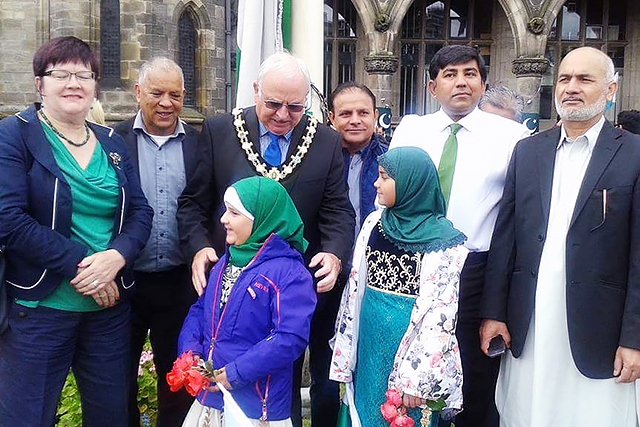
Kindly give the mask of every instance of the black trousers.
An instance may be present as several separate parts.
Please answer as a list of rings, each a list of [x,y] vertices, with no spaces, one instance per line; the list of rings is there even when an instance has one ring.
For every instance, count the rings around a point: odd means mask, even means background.
[[[185,317],[191,305],[196,300],[197,295],[191,283],[191,277],[186,264],[166,271],[149,273],[135,272],[136,285],[131,301],[131,345],[129,409],[129,427],[140,427],[140,415],[137,404],[138,387],[137,383],[138,365],[143,346],[148,333],[154,356],[154,362],[158,378],[157,385],[158,418],[157,427],[180,427],[194,399],[183,390],[171,392],[166,381],[166,375],[172,368],[173,362],[177,356],[177,340]]]
[[[461,273],[458,319],[456,336],[459,344],[462,362],[463,374],[463,410],[455,419],[455,427],[499,427],[499,416],[496,408],[494,395],[500,363],[500,357],[493,359],[488,357],[480,350],[479,330],[481,321],[479,310],[484,284],[486,261],[486,253],[470,253]]]
[[[336,285],[331,291],[317,295],[318,301],[311,324],[311,329],[309,343],[309,368],[311,379],[310,393],[311,405],[311,427],[331,427],[336,426],[340,404],[339,389],[339,383],[329,380],[329,372],[332,354],[329,341],[334,335],[335,321],[340,303],[343,287]],[[294,427],[302,427],[300,390],[304,358],[304,354],[294,363],[291,418]]]

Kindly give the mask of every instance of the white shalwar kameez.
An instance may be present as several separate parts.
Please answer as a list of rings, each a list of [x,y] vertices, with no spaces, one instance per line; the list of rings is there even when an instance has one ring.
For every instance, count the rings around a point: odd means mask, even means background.
[[[566,237],[580,186],[590,159],[592,150],[602,125],[602,120],[583,136],[574,141],[560,144],[556,155],[547,238],[542,253],[538,277],[534,311],[522,355],[517,359],[509,353],[503,356],[496,393],[496,402],[501,418],[501,426],[516,427],[633,427],[637,427],[635,383],[616,384],[615,379],[595,380],[583,376],[576,367],[571,354],[567,326],[566,299]]]

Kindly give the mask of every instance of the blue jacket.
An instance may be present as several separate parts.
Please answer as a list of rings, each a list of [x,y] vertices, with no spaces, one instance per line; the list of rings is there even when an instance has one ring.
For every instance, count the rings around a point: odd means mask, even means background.
[[[385,153],[390,146],[383,136],[374,133],[371,142],[361,150],[361,155],[363,163],[360,180],[360,224],[356,224],[357,230],[361,228],[362,224],[368,215],[375,210],[376,189],[373,185],[378,176],[378,166],[377,157]],[[343,147],[344,162],[345,166],[344,173],[345,182],[347,182],[349,169],[351,158],[350,153]]]
[[[77,265],[87,254],[88,248],[70,239],[73,204],[71,189],[57,164],[36,114],[36,107],[32,107],[0,122],[0,243],[6,244],[6,276],[8,293],[13,297],[28,300],[40,300],[50,294],[65,279],[72,279],[77,273]],[[153,213],[141,189],[138,178],[123,141],[112,129],[90,123],[91,128],[111,162],[116,172],[120,186],[120,194],[115,218],[113,236],[108,248],[117,250],[125,258],[127,266],[119,276],[117,282],[122,292],[133,285],[133,276],[129,268],[145,244],[150,232]]]
[[[219,311],[222,283],[222,277],[228,261],[228,252],[219,260],[211,271],[205,292],[191,308],[184,322],[179,339],[179,354],[190,350],[206,358],[211,354],[214,369],[226,368],[227,378],[234,389],[230,391],[241,408],[249,418],[258,419],[262,416],[262,402],[266,395],[266,414],[269,421],[283,420],[290,417],[293,363],[303,352],[308,342],[310,323],[316,305],[316,296],[311,275],[304,265],[302,256],[277,235],[272,234],[249,264],[243,270],[233,286],[224,309]],[[219,409],[223,406],[221,392],[212,393],[203,390],[197,397],[202,404]]]

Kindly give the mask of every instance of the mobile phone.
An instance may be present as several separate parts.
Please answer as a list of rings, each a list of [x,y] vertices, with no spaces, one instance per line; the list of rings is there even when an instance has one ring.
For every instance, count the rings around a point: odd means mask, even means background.
[[[488,356],[492,358],[502,355],[506,350],[506,344],[502,336],[503,335],[498,335],[491,339],[488,350]]]

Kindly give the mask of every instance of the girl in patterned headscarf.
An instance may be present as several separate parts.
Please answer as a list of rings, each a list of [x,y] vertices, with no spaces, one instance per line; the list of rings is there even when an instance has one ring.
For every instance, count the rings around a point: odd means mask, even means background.
[[[314,311],[316,300],[312,277],[306,268],[301,254],[308,244],[303,237],[303,223],[292,201],[284,188],[273,180],[257,176],[238,181],[228,188],[224,196],[226,211],[220,220],[227,231],[228,250],[211,271],[205,292],[192,307],[184,323],[179,340],[179,352],[191,351],[200,357],[206,357],[211,362],[216,374],[212,380],[230,390],[234,399],[254,425],[274,427],[292,426],[290,418],[293,362],[301,355],[307,345],[311,318]],[[209,420],[207,426],[220,427],[223,398],[216,385],[199,393],[184,425],[201,427],[203,420]]]
[[[345,291],[338,319],[330,378],[347,383],[346,397],[353,426],[386,427],[390,424],[384,419],[381,410],[387,388],[397,391],[410,417],[417,421],[428,413],[419,411],[428,402],[443,401],[445,416],[450,416],[462,407],[462,374],[460,357],[455,333],[459,276],[467,254],[463,244],[466,238],[445,217],[445,203],[434,164],[424,150],[413,147],[402,147],[391,150],[379,157],[379,177],[375,183],[379,202],[384,208],[369,214],[357,239],[349,285]],[[436,426],[438,414],[430,418]]]

